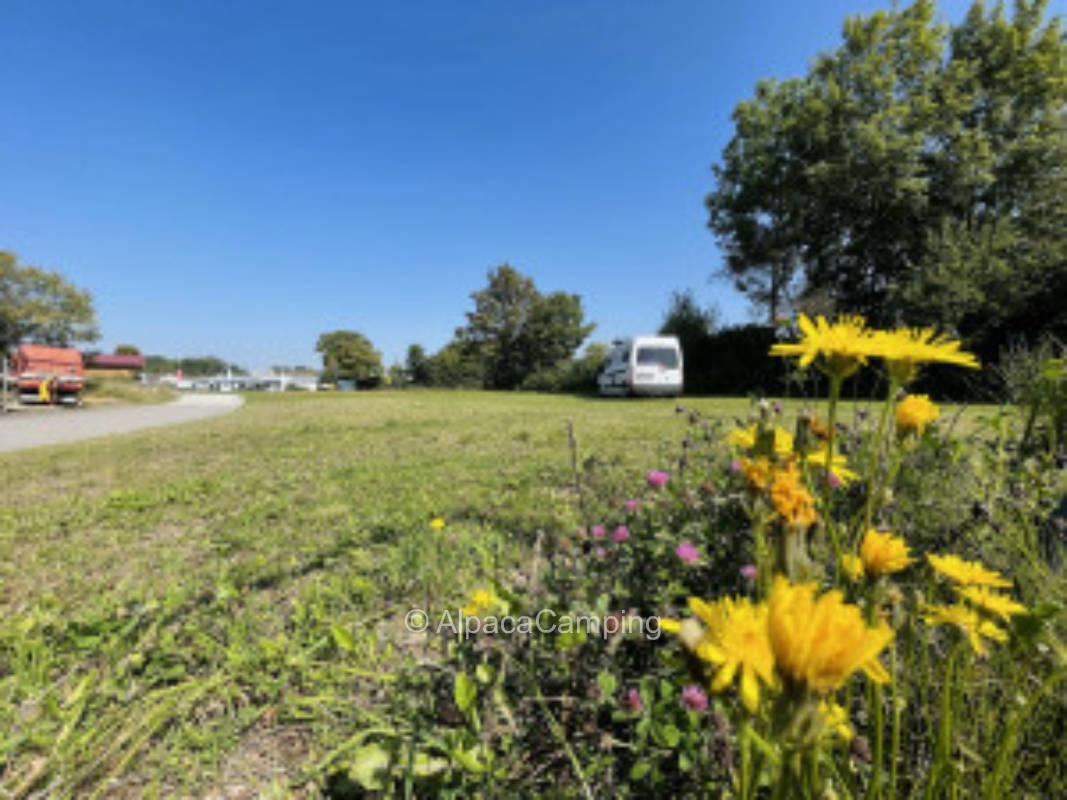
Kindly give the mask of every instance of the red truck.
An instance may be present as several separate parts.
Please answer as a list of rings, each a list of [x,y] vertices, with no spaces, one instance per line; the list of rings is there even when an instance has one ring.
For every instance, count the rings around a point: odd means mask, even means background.
[[[14,352],[13,363],[16,385],[22,402],[78,403],[84,384],[84,369],[81,353],[74,348],[62,348],[30,344],[22,344]],[[42,384],[47,388],[42,392]]]

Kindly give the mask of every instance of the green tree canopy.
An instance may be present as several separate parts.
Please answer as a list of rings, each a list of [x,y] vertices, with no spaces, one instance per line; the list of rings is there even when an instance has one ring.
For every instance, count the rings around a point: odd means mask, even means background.
[[[771,309],[790,301],[793,288],[828,299],[836,310],[863,313],[877,324],[937,324],[989,345],[1020,325],[1033,332],[1067,330],[1067,243],[1063,234],[1067,213],[1067,45],[1059,17],[1046,18],[1045,0],[1017,0],[1009,17],[1001,3],[989,8],[976,2],[958,26],[939,24],[934,3],[920,0],[910,5],[846,20],[841,47],[818,57],[804,79],[760,83],[753,98],[739,103],[734,113],[735,133],[715,170],[717,186],[707,198],[710,225],[726,252],[726,268],[754,301]]]
[[[685,347],[686,342],[698,342],[713,334],[717,323],[717,312],[712,308],[701,308],[691,288],[683,291],[672,292],[671,300],[659,330],[660,335],[676,335]]]
[[[375,349],[369,339],[359,332],[348,330],[338,330],[321,334],[316,345],[316,352],[322,354],[324,371],[329,379],[344,379],[362,382],[380,378],[383,373],[381,354]]]
[[[119,355],[141,355],[140,349],[133,345],[127,344],[120,344],[115,347],[114,354]]]
[[[456,340],[465,350],[483,363],[486,388],[507,389],[518,387],[527,375],[571,357],[595,326],[585,323],[580,296],[561,292],[542,296],[532,280],[506,263],[488,273],[488,286],[471,294],[476,309],[467,313],[468,324],[456,331]]]
[[[58,346],[68,346],[73,343],[94,341],[99,338],[91,294],[66,282],[60,273],[20,264],[15,254],[0,250],[0,352],[6,352],[19,342],[28,341]]]
[[[408,379],[413,384],[425,386],[432,382],[431,362],[424,349],[420,344],[415,343],[410,345],[407,350],[404,368]]]

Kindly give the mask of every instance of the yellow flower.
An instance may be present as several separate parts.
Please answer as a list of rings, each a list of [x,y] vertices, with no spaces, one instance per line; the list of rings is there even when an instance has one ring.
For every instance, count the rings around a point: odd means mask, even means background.
[[[832,463],[831,474],[841,485],[845,486],[858,479],[858,475],[847,468],[847,460],[843,454],[835,453],[831,461]],[[825,469],[829,453],[828,448],[805,454],[804,458],[808,464]]]
[[[878,655],[893,638],[893,631],[882,621],[873,627],[868,627],[858,606],[845,603],[841,592],[833,589],[816,598],[817,585],[813,583],[791,584],[785,577],[777,576],[769,600],[768,623],[771,645],[778,671],[790,684],[818,694],[823,694],[838,688],[857,670],[863,670],[873,681],[886,682],[889,676],[878,660]]]
[[[856,582],[860,580],[864,577],[864,565],[862,559],[851,554],[841,554],[840,562],[842,569],[852,582]]]
[[[445,519],[438,517],[434,517],[430,522],[430,526],[433,531],[438,531],[442,530],[445,526]]]
[[[903,385],[914,379],[921,364],[934,362],[945,363],[976,369],[980,366],[974,355],[960,350],[961,342],[936,334],[933,328],[918,329],[901,328],[894,331],[878,331],[873,334],[872,354],[884,359],[892,376],[898,384]]]
[[[901,538],[888,533],[882,533],[872,528],[867,530],[860,549],[860,553],[866,572],[875,578],[903,570],[913,561],[910,557],[908,544]]]
[[[779,343],[772,346],[770,354],[776,356],[800,356],[799,366],[806,367],[821,355],[819,368],[828,374],[846,378],[862,365],[873,352],[871,348],[871,332],[866,329],[864,317],[855,316],[842,316],[832,325],[820,314],[813,323],[805,314],[800,314],[797,321],[801,332],[801,341],[794,344]]]
[[[672,620],[661,620],[662,629],[680,635],[684,643],[698,658],[712,666],[716,672],[710,686],[717,693],[732,684],[740,670],[740,695],[742,703],[748,711],[753,713],[758,709],[760,680],[768,687],[774,686],[774,662],[768,637],[767,608],[765,604],[755,605],[747,598],[725,598],[710,604],[694,597],[689,599],[689,607],[707,627],[702,627],[695,620],[689,619],[682,623]]]
[[[895,418],[898,431],[902,434],[915,433],[920,435],[927,425],[937,419],[939,415],[939,409],[937,405],[930,401],[928,395],[907,395],[897,403],[895,411]]]
[[[845,742],[850,742],[853,737],[853,731],[849,722],[848,714],[843,707],[831,700],[825,700],[820,702],[818,709],[824,725],[828,732],[836,735]]]
[[[729,445],[738,449],[747,450],[753,450],[756,445],[758,434],[758,426],[754,424],[746,428],[738,428],[731,431],[724,437],[724,441]],[[792,434],[780,427],[776,426],[770,430],[774,438],[774,450],[777,455],[783,457],[787,456],[793,451],[794,443]]]
[[[767,487],[771,480],[773,472],[772,466],[767,458],[762,458],[752,459],[742,458],[740,462],[742,474],[751,487],[761,491]]]
[[[795,528],[806,529],[814,523],[816,516],[813,497],[802,484],[795,465],[791,462],[784,468],[775,472],[771,488],[771,498],[777,512],[786,524]]]
[[[493,604],[495,600],[493,593],[488,589],[483,588],[476,591],[472,594],[470,602],[461,609],[462,613],[468,616],[477,616],[490,608]]]
[[[1012,585],[1010,581],[1006,579],[999,573],[986,568],[978,562],[970,562],[953,555],[940,556],[935,554],[927,554],[927,559],[935,570],[957,583],[966,586],[973,585],[1005,588]]]
[[[1023,605],[1013,600],[1008,596],[1000,594],[982,586],[956,587],[956,592],[974,606],[990,614],[996,615],[1005,621],[1010,621],[1011,615],[1026,613],[1028,609]]]
[[[982,656],[988,653],[982,638],[1003,642],[1008,639],[1008,634],[991,621],[982,618],[974,609],[958,604],[950,606],[937,605],[927,608],[925,616],[927,624],[934,625],[948,624],[957,627],[968,639],[975,653]]]

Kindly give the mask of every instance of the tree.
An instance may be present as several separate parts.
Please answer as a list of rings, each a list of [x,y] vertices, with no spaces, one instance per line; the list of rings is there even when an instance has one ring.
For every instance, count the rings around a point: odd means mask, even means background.
[[[676,335],[684,345],[686,341],[697,342],[710,336],[714,331],[717,321],[717,312],[712,308],[704,309],[700,307],[691,289],[672,293],[671,300],[659,330],[660,335]]]
[[[1058,16],[1045,20],[1045,0],[1017,0],[1010,20],[1000,3],[990,9],[977,2],[958,26],[937,24],[933,2],[918,0],[908,6],[845,21],[842,46],[817,58],[804,78],[781,83],[764,82],[734,111],[735,132],[716,171],[716,189],[708,196],[709,223],[726,252],[726,268],[755,302],[773,308],[797,288],[797,302],[816,296],[839,311],[863,313],[875,324],[932,324],[955,329],[973,345],[984,343],[988,348],[1012,326],[1025,322],[1030,332],[1063,329],[1066,260],[1063,230],[1067,209],[1064,172],[1067,167],[1067,45]],[[789,264],[798,267],[794,285]]]
[[[733,114],[737,133],[724,152],[722,164],[713,168],[718,182],[716,190],[706,198],[710,228],[718,235],[726,256],[723,273],[732,279],[737,289],[749,296],[755,307],[766,308],[771,325],[792,298],[798,273],[800,251],[796,236],[801,214],[793,198],[804,191],[803,165],[795,155],[792,141],[798,107],[805,99],[803,81],[793,80],[782,84],[766,80],[757,85],[756,99],[739,103]]]
[[[674,335],[678,337],[683,355],[686,392],[703,391],[708,379],[707,375],[717,367],[712,360],[712,350],[710,346],[716,326],[716,313],[713,308],[705,309],[701,308],[692,291],[688,290],[673,293],[659,331],[663,335]]]
[[[345,330],[339,330],[321,334],[316,345],[316,351],[322,354],[325,379],[339,379],[356,381],[360,383],[374,381],[381,378],[383,371],[381,355],[364,335],[355,331]]]
[[[141,351],[135,346],[127,344],[120,344],[115,347],[114,354],[119,355],[133,355],[137,356],[141,355]]]
[[[471,294],[476,309],[467,313],[468,325],[456,330],[456,341],[466,353],[480,360],[484,366],[485,388],[508,389],[517,387],[528,374],[570,357],[595,326],[582,323],[584,316],[579,295],[555,292],[547,296],[541,295],[531,278],[523,275],[506,263],[488,273],[488,286]]]
[[[485,365],[470,349],[454,339],[431,357],[429,366],[430,376],[430,386],[480,388],[485,385]]]
[[[431,362],[421,345],[416,343],[409,346],[406,354],[405,369],[408,380],[413,384],[425,386],[431,384],[432,378]]]
[[[99,337],[91,294],[68,283],[61,274],[36,267],[20,265],[15,254],[0,250],[0,352],[5,352],[20,342],[30,340],[39,343],[57,346],[68,346],[75,342],[96,341]]]

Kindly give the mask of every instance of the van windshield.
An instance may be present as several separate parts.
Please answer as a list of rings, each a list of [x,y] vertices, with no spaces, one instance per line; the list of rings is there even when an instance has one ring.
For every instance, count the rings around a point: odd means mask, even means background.
[[[678,354],[676,349],[668,347],[640,347],[637,352],[636,364],[640,366],[651,366],[658,365],[667,368],[673,369],[678,367]]]

